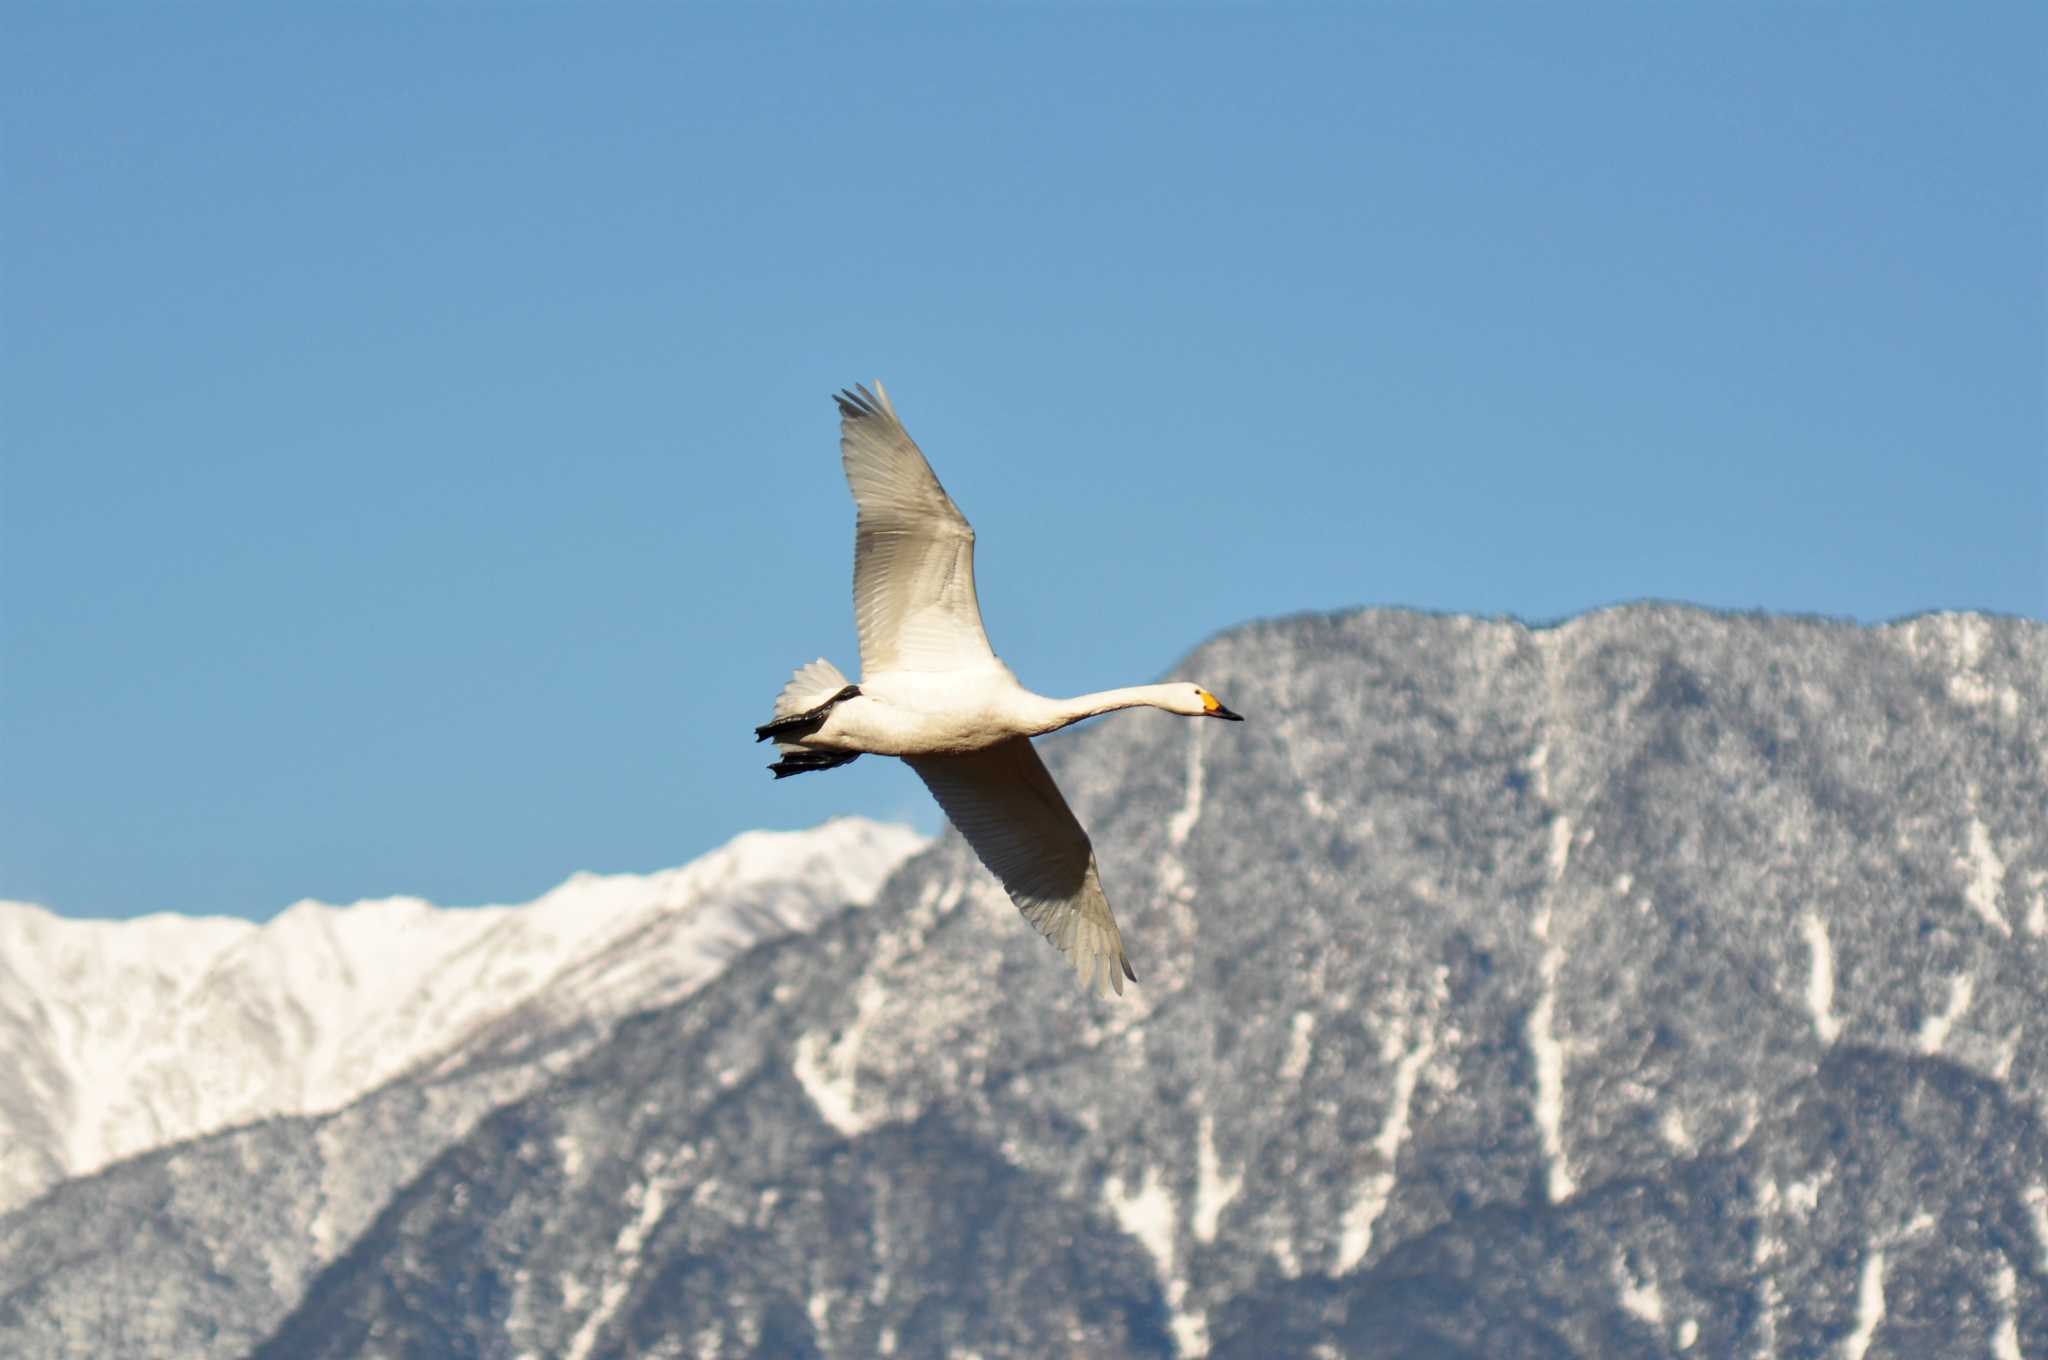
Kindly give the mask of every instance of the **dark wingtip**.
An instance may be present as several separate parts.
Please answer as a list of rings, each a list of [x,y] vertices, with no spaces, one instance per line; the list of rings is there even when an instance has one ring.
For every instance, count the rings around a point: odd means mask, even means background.
[[[868,418],[879,414],[879,402],[863,385],[856,384],[852,389],[843,389],[833,396],[842,417],[850,419]]]

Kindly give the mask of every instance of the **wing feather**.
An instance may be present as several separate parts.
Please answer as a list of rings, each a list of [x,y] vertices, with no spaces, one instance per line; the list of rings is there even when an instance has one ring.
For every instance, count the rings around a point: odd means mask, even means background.
[[[905,758],[985,865],[992,871],[1030,923],[1070,958],[1086,987],[1106,985],[1121,995],[1124,978],[1136,981],[1122,947],[1120,934],[1102,886],[1090,842],[1028,738],[1016,737],[969,755]]]
[[[864,676],[892,670],[937,671],[985,667],[995,659],[984,630],[974,581],[974,531],[936,478],[924,456],[901,425],[880,382],[872,393],[862,386],[840,394],[842,462],[858,509],[854,581],[854,602]]]

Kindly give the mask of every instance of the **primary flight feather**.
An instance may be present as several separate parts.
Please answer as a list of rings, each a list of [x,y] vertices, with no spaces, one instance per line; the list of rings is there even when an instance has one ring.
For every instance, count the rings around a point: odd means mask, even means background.
[[[858,685],[822,658],[798,669],[775,703],[772,721],[755,729],[758,740],[775,739],[783,754],[771,767],[777,778],[846,764],[864,754],[899,756],[921,777],[946,814],[1030,922],[1069,957],[1086,985],[1105,984],[1121,994],[1124,979],[1135,981],[1088,840],[1029,739],[1102,713],[1144,705],[1187,716],[1241,720],[1203,687],[1183,682],[1135,686],[1058,701],[1025,690],[993,652],[982,624],[974,577],[974,532],[901,424],[882,384],[839,393],[842,463],[857,506],[854,601],[862,661]]]

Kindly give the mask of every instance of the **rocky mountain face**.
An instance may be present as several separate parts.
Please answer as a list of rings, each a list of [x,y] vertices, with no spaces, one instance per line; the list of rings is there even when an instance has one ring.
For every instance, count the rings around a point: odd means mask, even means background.
[[[0,1222],[0,1350],[26,1355],[787,1356],[2020,1356],[2048,1349],[2048,627],[1951,614],[1875,628],[1643,604],[1548,627],[1385,611],[1261,622],[1217,638],[1184,664],[1250,719],[1240,726],[1125,714],[1043,743],[1097,850],[1141,984],[1116,1003],[1083,994],[954,835],[896,871],[871,907],[752,949],[689,998],[590,1031],[546,1025],[390,1083],[325,1120],[275,1121],[175,1147],[63,1186]]]

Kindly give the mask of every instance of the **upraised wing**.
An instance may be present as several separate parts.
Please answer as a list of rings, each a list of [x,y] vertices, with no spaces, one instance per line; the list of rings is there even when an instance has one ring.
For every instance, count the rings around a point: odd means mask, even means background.
[[[1137,980],[1124,954],[1119,931],[1101,885],[1092,846],[1028,738],[1016,737],[967,755],[905,758],[986,866],[994,873],[1025,917],[1070,958],[1086,988],[1106,984],[1120,996],[1124,979]]]
[[[843,465],[858,509],[853,598],[864,676],[892,670],[935,671],[984,668],[995,658],[983,628],[974,579],[974,532],[897,418],[880,382],[872,392],[861,386],[835,396],[842,416],[841,442]]]

